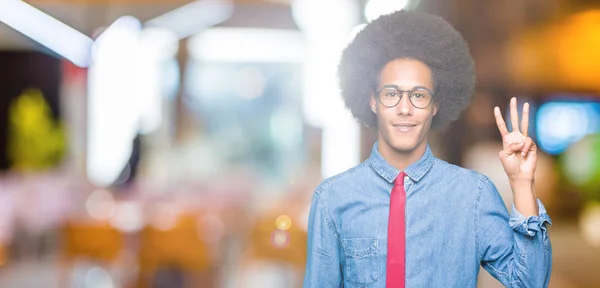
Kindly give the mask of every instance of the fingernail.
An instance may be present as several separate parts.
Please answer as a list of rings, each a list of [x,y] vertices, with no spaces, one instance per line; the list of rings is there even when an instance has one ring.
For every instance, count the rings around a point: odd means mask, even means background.
[[[525,156],[526,153],[524,152],[520,153],[523,155],[521,156]]]

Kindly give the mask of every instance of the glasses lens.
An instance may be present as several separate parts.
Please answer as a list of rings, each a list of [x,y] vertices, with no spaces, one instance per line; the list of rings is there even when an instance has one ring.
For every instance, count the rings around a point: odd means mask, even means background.
[[[431,92],[425,89],[416,89],[410,94],[410,99],[413,105],[418,108],[424,108],[428,106],[431,102],[433,97],[432,96]]]
[[[383,105],[387,107],[392,107],[398,104],[402,95],[401,94],[397,89],[393,88],[385,88],[380,91],[378,96],[381,103]]]

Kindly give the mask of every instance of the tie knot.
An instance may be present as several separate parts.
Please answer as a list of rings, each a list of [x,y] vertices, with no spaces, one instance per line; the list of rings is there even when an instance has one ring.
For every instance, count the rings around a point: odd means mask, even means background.
[[[404,186],[404,178],[408,176],[407,175],[404,171],[400,173],[399,174],[394,181],[395,185]]]

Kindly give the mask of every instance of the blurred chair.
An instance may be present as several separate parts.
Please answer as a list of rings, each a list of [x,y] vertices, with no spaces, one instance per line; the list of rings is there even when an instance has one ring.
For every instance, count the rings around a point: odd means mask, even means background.
[[[124,249],[125,239],[123,234],[117,229],[113,227],[106,221],[70,221],[65,224],[61,231],[61,242],[62,246],[61,257],[61,272],[60,287],[68,287],[68,278],[76,261],[81,260],[93,262],[98,265],[107,268],[116,263]]]
[[[299,214],[290,212],[298,209],[278,209],[278,211],[287,211],[287,213],[271,212],[259,218],[252,227],[248,245],[239,264],[241,275],[239,282],[235,287],[301,287],[301,282],[306,261],[307,233],[299,224]],[[261,273],[265,275],[256,275]],[[255,283],[261,281],[264,283]]]
[[[64,256],[69,260],[73,260],[76,258],[88,258],[104,262],[110,262],[116,260],[122,250],[124,243],[124,238],[120,231],[109,224],[105,222],[91,223],[75,223],[71,222],[64,226],[62,235],[64,252]]]
[[[251,234],[252,252],[257,259],[268,260],[273,260],[285,262],[299,266],[304,267],[306,259],[307,234],[296,225],[292,225],[285,231],[277,228],[276,222],[277,218],[284,214],[270,215],[259,220],[254,227]],[[292,218],[292,223],[295,221]]]
[[[8,258],[6,247],[3,243],[0,243],[0,269],[7,264]]]
[[[176,287],[180,281],[184,287],[214,287],[214,273],[210,273],[213,266],[210,247],[201,239],[200,231],[203,231],[198,222],[198,216],[190,213],[178,215],[172,226],[165,229],[159,229],[150,225],[146,226],[142,231],[140,236],[139,261],[139,269],[138,288],[155,287]],[[161,275],[172,278],[171,282],[160,284],[161,280],[156,278]],[[183,280],[178,278],[183,274]]]

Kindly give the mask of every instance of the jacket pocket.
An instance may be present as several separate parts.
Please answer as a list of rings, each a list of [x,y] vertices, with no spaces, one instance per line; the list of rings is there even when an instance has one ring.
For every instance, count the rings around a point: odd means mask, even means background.
[[[374,238],[360,238],[356,239],[345,239],[341,240],[344,251],[346,262],[344,279],[354,287],[367,287],[378,281],[380,277],[379,268],[378,257],[379,240]]]

